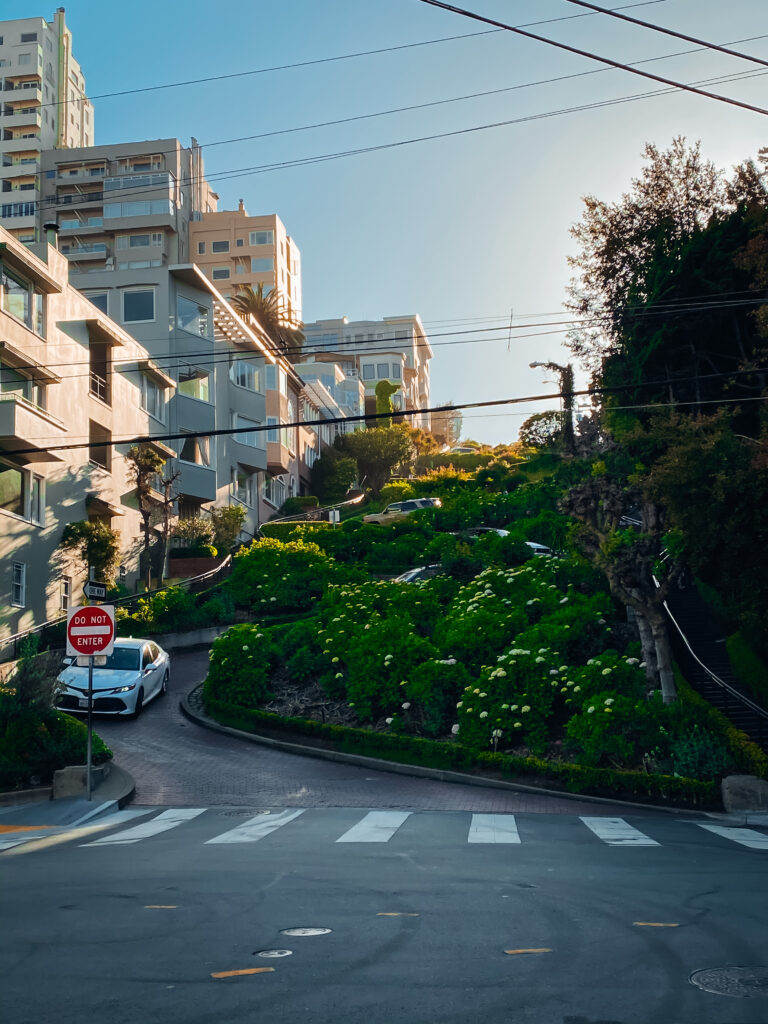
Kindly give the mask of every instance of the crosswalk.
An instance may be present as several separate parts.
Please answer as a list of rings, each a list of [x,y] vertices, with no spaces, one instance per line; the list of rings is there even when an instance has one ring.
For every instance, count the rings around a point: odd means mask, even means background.
[[[363,847],[369,844],[411,845],[420,848],[450,844],[470,847],[503,845],[517,847],[544,843],[614,847],[641,847],[650,851],[682,844],[709,845],[712,849],[737,848],[768,852],[768,829],[730,826],[704,821],[655,819],[632,824],[623,818],[603,816],[551,816],[455,812],[295,808],[243,811],[214,808],[169,808],[161,810],[133,807],[90,821],[87,826],[52,829],[4,826],[0,839],[0,857],[46,848],[69,841],[93,850],[123,846],[148,846],[162,841],[171,833],[187,844],[206,846],[239,846],[260,843],[316,848],[323,845]],[[243,816],[240,822],[222,830],[226,817]]]

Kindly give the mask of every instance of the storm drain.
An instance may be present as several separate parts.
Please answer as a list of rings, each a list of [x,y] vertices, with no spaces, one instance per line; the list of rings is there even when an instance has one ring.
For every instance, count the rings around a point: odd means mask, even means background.
[[[689,979],[692,984],[707,992],[720,995],[735,997],[768,997],[768,967],[726,967],[720,968],[703,969],[694,972]]]
[[[295,927],[281,930],[280,934],[296,937],[316,936],[330,934],[332,930],[328,928],[316,927]]]
[[[292,950],[284,949],[268,949],[254,953],[254,955],[263,958],[280,958],[292,955]]]

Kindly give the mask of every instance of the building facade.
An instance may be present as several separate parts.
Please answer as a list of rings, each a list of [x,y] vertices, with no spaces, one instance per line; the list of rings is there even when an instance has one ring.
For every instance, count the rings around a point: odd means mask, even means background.
[[[81,598],[86,569],[58,547],[67,523],[85,520],[105,522],[119,533],[125,583],[136,581],[140,543],[140,518],[130,468],[125,456],[130,443],[111,444],[113,438],[129,438],[151,434],[153,402],[170,403],[177,386],[135,339],[68,283],[68,262],[54,247],[39,243],[31,250],[0,227],[0,636],[8,636],[63,613]],[[159,440],[154,447],[164,459],[174,452]]]
[[[263,287],[265,293],[277,291],[278,303],[287,324],[300,323],[302,315],[301,254],[295,242],[288,234],[280,218],[275,215],[249,216],[241,200],[237,211],[206,212],[190,225],[190,241],[193,260],[224,295],[231,296],[242,286]]]
[[[59,8],[49,23],[43,18],[31,18],[0,22],[0,223],[25,244],[41,238],[40,230],[46,211],[42,186],[42,154],[45,150],[68,149],[94,145],[94,110],[86,95],[86,85],[82,71],[72,52],[72,36],[65,23],[64,8]]]
[[[380,380],[386,380],[400,388],[392,397],[395,411],[428,409],[430,401],[430,361],[433,354],[419,315],[384,317],[378,321],[349,321],[346,317],[334,320],[320,320],[304,325],[306,355],[316,361],[338,363],[347,378],[359,377],[365,391],[365,412],[370,415],[376,411],[375,389]],[[424,411],[408,417],[408,422],[415,428],[429,429],[429,414]]]

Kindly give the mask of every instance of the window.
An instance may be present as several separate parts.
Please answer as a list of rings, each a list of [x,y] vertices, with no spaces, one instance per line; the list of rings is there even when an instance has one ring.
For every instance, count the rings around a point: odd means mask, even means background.
[[[401,363],[393,363],[392,366],[392,379],[397,380],[401,379]]]
[[[237,263],[235,268],[236,272],[236,274],[244,274],[245,272],[245,266],[241,263]]]
[[[217,267],[213,267],[211,276],[213,280],[224,280],[230,278],[230,267],[219,266]]]
[[[273,244],[274,242],[274,234],[272,230],[267,230],[265,231],[254,231],[249,233],[249,243],[251,246]]]
[[[156,419],[165,423],[165,401],[164,388],[158,385],[156,381],[146,375],[142,375],[141,382],[141,408]]]
[[[31,64],[31,53],[19,53],[18,57],[18,61],[19,65],[27,65]]]
[[[230,244],[228,240],[217,240],[211,242],[211,252],[215,254],[218,253],[228,253],[230,250]]]
[[[382,379],[388,378],[389,372],[389,365],[386,363],[377,363],[377,378]]]
[[[30,512],[29,517],[32,522],[38,525],[45,526],[44,478],[33,474],[31,477],[30,488]]]
[[[111,432],[95,421],[89,420],[89,462],[110,472],[111,469]]]
[[[197,243],[197,251],[199,255],[205,254],[206,250],[206,245],[205,241],[201,241]]]
[[[202,436],[188,435],[184,440],[181,450],[179,454],[179,460],[207,467],[210,466],[210,437],[206,436]]]
[[[274,259],[271,257],[251,257],[251,273],[274,271]]]
[[[158,214],[174,214],[174,205],[172,200],[153,200],[151,201],[139,201],[120,203],[105,203],[104,210],[104,219],[138,216],[146,216]]]
[[[278,477],[267,477],[264,482],[264,498],[269,502],[276,507],[280,507],[286,500],[286,487],[284,481]]]
[[[206,371],[191,367],[179,372],[178,393],[185,396],[206,402],[210,401],[209,392],[210,394],[209,383],[210,374]]]
[[[68,611],[70,606],[71,598],[71,590],[72,582],[70,577],[62,576],[60,579],[60,611]]]
[[[239,237],[236,241],[236,246],[239,247],[243,247],[244,245],[244,239]]]
[[[2,377],[0,381],[0,394],[15,394],[42,409],[46,408],[46,393],[45,386],[37,383],[14,368],[5,364],[0,359],[0,373]]]
[[[30,283],[3,267],[1,280],[2,286],[2,307],[4,311],[11,314],[33,329],[37,329],[38,306],[42,313],[42,295],[39,296],[39,300]],[[38,333],[42,333],[41,329]]]
[[[230,370],[230,378],[234,384],[252,391],[260,391],[260,371],[258,366],[247,360],[235,359],[232,364]]]
[[[162,266],[162,260],[134,260],[132,261],[119,261],[117,265],[117,270],[132,269],[147,269]]]
[[[232,493],[235,498],[245,504],[251,506],[255,504],[254,498],[257,492],[256,483],[256,478],[252,475],[245,472],[242,468],[238,467],[232,471]]]
[[[239,443],[256,448],[263,448],[262,432],[253,428],[262,426],[257,422],[235,414],[233,418],[233,427],[238,430],[245,428],[251,428],[250,430],[235,434],[234,437]]]
[[[136,289],[123,292],[123,323],[150,322],[155,320],[154,288]]]
[[[118,249],[124,249],[137,247],[158,246],[162,245],[163,240],[163,236],[162,232],[153,232],[148,233],[125,235],[118,235],[116,244]]]
[[[12,564],[12,587],[11,604],[16,607],[24,608],[26,601],[26,563],[13,561]]]
[[[25,517],[27,507],[28,483],[28,472],[0,462],[0,509],[20,517]]]
[[[108,291],[104,290],[89,292],[84,293],[91,303],[106,315],[108,314]]]
[[[373,364],[363,364],[362,371],[362,375],[364,380],[371,380],[375,379],[375,368]]]
[[[278,443],[280,439],[280,433],[277,427],[279,422],[276,417],[268,416],[266,421],[268,426],[274,426],[274,429],[269,429],[267,432],[267,441],[273,443]]]
[[[210,337],[210,317],[211,313],[210,308],[178,293],[176,298],[177,312],[177,325],[180,329],[201,337]]]

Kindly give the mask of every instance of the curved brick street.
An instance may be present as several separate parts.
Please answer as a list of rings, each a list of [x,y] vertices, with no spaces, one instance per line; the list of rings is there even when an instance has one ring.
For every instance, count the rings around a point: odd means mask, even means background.
[[[96,718],[95,730],[113,750],[116,762],[131,773],[136,781],[135,803],[142,805],[206,806],[243,806],[360,807],[507,812],[626,814],[627,808],[534,794],[519,793],[421,779],[294,755],[219,734],[189,722],[179,710],[179,699],[204,677],[209,659],[206,650],[172,656],[172,677],[168,696],[151,702],[139,720]]]

